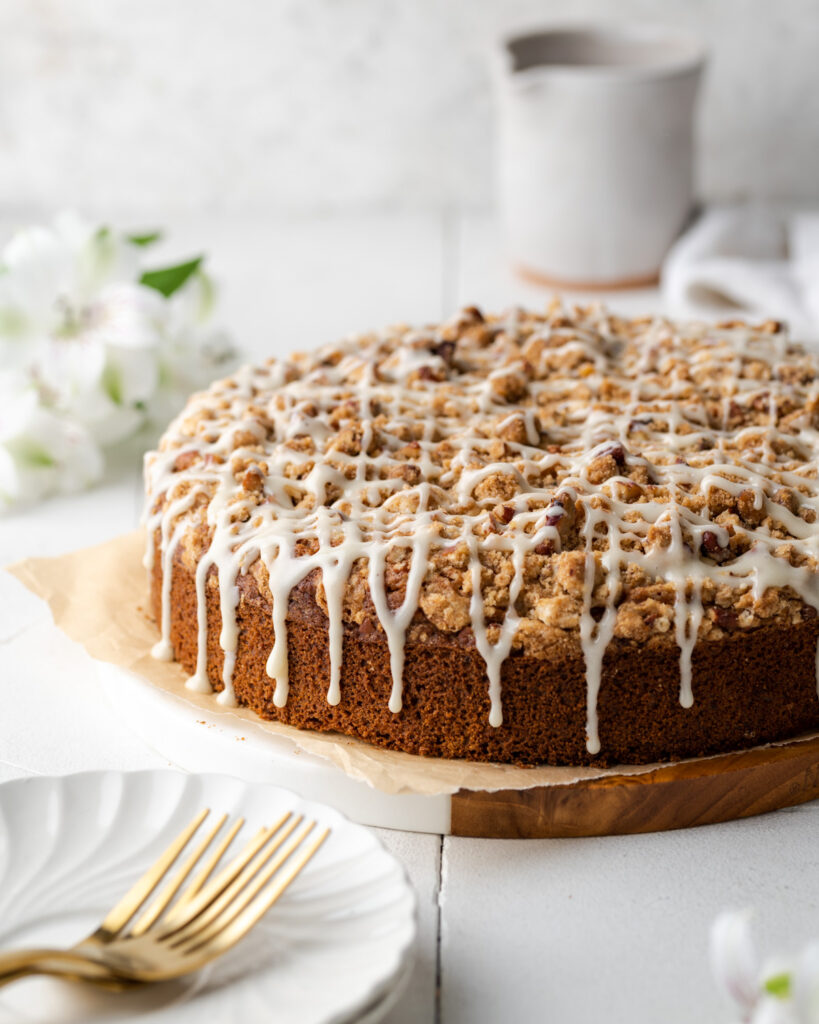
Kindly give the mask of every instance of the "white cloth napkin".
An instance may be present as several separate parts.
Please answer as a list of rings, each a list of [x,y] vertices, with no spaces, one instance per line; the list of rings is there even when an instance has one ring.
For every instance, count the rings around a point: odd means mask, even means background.
[[[819,341],[819,211],[800,211],[754,206],[734,206],[708,209],[675,244],[664,262],[661,281],[663,296],[669,315],[686,318],[725,318],[736,316],[752,320],[772,317],[786,322],[795,338]]]

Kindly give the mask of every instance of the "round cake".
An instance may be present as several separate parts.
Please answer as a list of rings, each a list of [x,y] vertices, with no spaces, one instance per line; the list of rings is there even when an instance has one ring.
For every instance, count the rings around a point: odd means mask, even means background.
[[[790,341],[779,323],[676,324],[660,318],[624,319],[597,307],[566,309],[556,303],[540,314],[516,310],[488,317],[472,306],[444,324],[417,329],[402,325],[242,371],[193,397],[146,459],[148,552],[152,605],[161,633],[154,654],[179,661],[190,675],[187,686],[301,729],[338,731],[382,747],[430,756],[525,764],[641,763],[726,751],[790,737],[818,727],[817,658],[819,591],[819,361]]]

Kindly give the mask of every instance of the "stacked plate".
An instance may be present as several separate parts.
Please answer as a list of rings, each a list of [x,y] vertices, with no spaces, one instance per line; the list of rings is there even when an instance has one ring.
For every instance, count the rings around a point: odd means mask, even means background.
[[[93,930],[109,909],[202,807],[247,819],[239,841],[290,810],[331,828],[329,840],[265,917],[231,952],[195,976],[122,994],[109,994],[51,979],[32,978],[0,990],[0,1024],[72,1024],[76,1022],[136,1020],[147,1014],[152,1022],[201,1024],[201,1020],[274,1020],[279,1024],[323,1024],[379,1020],[397,1000],[410,971],[416,929],[414,895],[400,865],[381,846],[373,834],[325,806],[305,801],[285,790],[217,775],[185,775],[167,770],[131,773],[101,772],[17,780],[0,786],[0,949],[71,945]]]

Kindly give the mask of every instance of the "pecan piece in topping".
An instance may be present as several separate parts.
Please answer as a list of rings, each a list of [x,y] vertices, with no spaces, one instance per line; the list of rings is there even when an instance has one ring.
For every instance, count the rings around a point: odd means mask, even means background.
[[[618,443],[614,443],[605,449],[601,454],[612,457],[619,468],[623,468],[626,464],[626,454],[622,445]]]
[[[717,563],[721,563],[733,557],[735,553],[731,550],[730,541],[728,545],[722,545],[719,540],[718,536],[715,532],[708,530],[704,530],[701,536],[701,540],[700,551],[702,555],[709,558]]]
[[[483,323],[485,320],[481,310],[476,305],[471,305],[463,308],[462,313],[463,318],[475,322]]]
[[[780,488],[773,494],[773,501],[777,504],[785,508],[793,514],[796,514],[799,508],[798,500],[794,492],[786,488]]]
[[[447,366],[451,366],[452,364],[456,346],[454,341],[449,340],[445,340],[430,347],[430,352],[442,359]]]
[[[528,392],[528,382],[522,373],[511,372],[498,375],[490,379],[490,390],[494,398],[510,404],[522,401]]]
[[[515,514],[515,508],[510,505],[500,505],[493,510],[493,513],[502,523],[507,524],[511,522]]]
[[[733,609],[715,606],[713,610],[714,618],[717,624],[723,629],[730,632],[736,630],[739,625],[738,614]]]
[[[550,555],[562,549],[575,522],[576,516],[575,502],[567,492],[563,491],[555,495],[547,510],[541,525],[557,528],[558,539],[548,538],[534,548],[535,553],[542,555]]]
[[[614,496],[621,501],[628,503],[632,503],[638,501],[643,494],[643,488],[636,482],[632,480],[617,481],[614,485]]]
[[[714,554],[721,550],[721,546],[715,533],[711,531],[707,530],[702,533],[701,540],[701,549],[707,554]]]
[[[587,479],[593,484],[601,484],[613,476],[619,475],[626,466],[626,456],[622,445],[616,443],[606,447],[593,458],[587,467]]]
[[[421,469],[418,465],[409,462],[401,464],[393,465],[387,470],[387,479],[401,479],[413,486],[417,485],[421,481],[422,475]]]
[[[529,439],[525,420],[522,414],[511,416],[501,419],[496,429],[496,436],[512,443],[523,445],[529,443]]]
[[[192,466],[197,460],[199,453],[195,450],[187,450],[176,456],[173,465],[173,471],[177,472],[186,470]]]
[[[242,479],[242,487],[245,491],[252,492],[261,492],[264,487],[264,477],[260,469],[255,466],[251,466],[245,473]]]
[[[745,523],[750,525],[755,526],[762,522],[766,515],[765,505],[763,501],[761,509],[756,507],[756,493],[750,488],[742,491],[737,497],[737,508],[741,517]]]

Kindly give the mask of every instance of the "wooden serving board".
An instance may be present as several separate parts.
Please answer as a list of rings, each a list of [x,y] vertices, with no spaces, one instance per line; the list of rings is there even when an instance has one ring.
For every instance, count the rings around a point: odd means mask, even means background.
[[[614,835],[659,831],[711,824],[767,812],[819,798],[819,736],[797,739],[790,743],[666,765],[639,774],[606,776],[578,782],[493,791],[470,789],[450,793],[385,792],[350,774],[328,760],[305,751],[270,730],[249,713],[242,718],[204,696],[154,687],[143,676],[98,662],[102,682],[116,712],[155,749],[184,771],[221,772],[248,780],[283,785],[305,798],[329,803],[359,823],[402,830],[490,838],[551,838]]]
[[[665,766],[643,775],[615,776],[568,785],[493,792],[461,791],[451,797],[451,834],[460,836],[511,838],[551,838],[634,834],[712,824],[759,814],[819,798],[819,737],[812,739]]]

